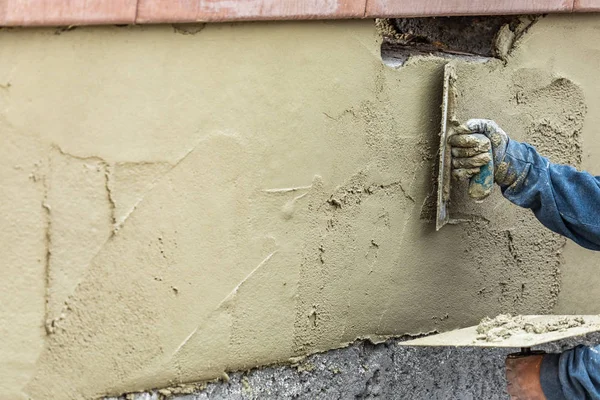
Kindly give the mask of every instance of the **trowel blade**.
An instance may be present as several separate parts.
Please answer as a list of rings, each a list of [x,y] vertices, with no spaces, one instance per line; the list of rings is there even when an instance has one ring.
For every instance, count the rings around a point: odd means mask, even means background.
[[[439,230],[450,221],[448,206],[450,197],[451,175],[451,150],[447,140],[450,129],[450,120],[454,117],[453,102],[451,98],[453,92],[452,88],[454,72],[454,68],[451,62],[445,65],[444,74],[442,110],[440,136],[439,157],[439,163],[437,187],[437,207],[436,230]]]
[[[433,346],[462,347],[482,347],[521,348],[530,347],[571,337],[579,336],[593,332],[600,331],[600,315],[524,315],[523,319],[534,324],[548,324],[563,318],[581,317],[586,322],[583,325],[553,332],[538,333],[528,333],[524,331],[520,331],[506,338],[491,342],[478,339],[477,326],[474,326],[406,341],[397,344],[404,346]]]

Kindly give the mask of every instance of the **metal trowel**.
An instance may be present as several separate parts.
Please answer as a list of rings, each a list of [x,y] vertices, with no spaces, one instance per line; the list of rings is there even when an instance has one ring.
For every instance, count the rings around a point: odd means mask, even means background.
[[[449,205],[452,201],[452,158],[451,147],[448,141],[449,137],[455,134],[471,133],[460,125],[456,115],[456,104],[458,96],[456,85],[456,72],[454,62],[445,65],[443,91],[440,137],[438,181],[436,231],[448,223],[452,224],[461,222],[461,219],[451,218]],[[468,185],[468,196],[475,201],[480,202],[490,195],[493,189],[494,181],[493,177],[494,167],[492,160],[487,165],[483,166],[478,174],[471,178]],[[480,135],[482,140],[489,140],[484,135]],[[490,156],[492,152],[490,147]]]
[[[553,324],[562,319],[571,319],[575,317],[583,319],[584,323],[579,326],[540,333],[521,331],[514,332],[509,336],[493,341],[482,340],[480,334],[477,330],[478,326],[474,326],[406,341],[397,343],[402,346],[420,346],[471,347],[504,348],[520,348],[522,352],[511,354],[512,357],[524,356],[533,354],[529,348],[542,344],[552,342],[571,337],[579,336],[594,332],[600,331],[600,315],[582,315],[578,316],[568,315],[523,315],[523,320],[534,325],[541,326]]]

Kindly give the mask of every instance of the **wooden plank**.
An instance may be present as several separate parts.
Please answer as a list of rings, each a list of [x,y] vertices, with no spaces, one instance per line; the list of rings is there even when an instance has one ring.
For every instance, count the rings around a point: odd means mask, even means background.
[[[576,12],[596,12],[600,11],[600,0],[575,0],[574,5],[573,11]]]
[[[427,0],[402,0],[398,1],[386,0],[368,0],[365,17],[405,17],[428,16],[475,15],[493,15],[514,14],[571,12],[573,7],[573,0]],[[597,0],[583,0],[587,1],[599,1]]]
[[[208,22],[250,20],[320,19],[363,18],[365,9],[365,0],[305,0],[301,1],[291,0],[139,0],[137,23],[199,22],[204,21]]]
[[[36,26],[118,24],[130,24],[135,22],[137,0],[8,0],[1,0],[0,9],[0,18],[4,15],[3,24],[11,26]]]

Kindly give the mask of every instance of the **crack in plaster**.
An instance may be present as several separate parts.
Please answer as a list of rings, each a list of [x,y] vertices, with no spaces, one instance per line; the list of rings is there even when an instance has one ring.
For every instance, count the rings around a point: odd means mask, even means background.
[[[392,300],[389,300],[384,310],[381,314],[374,332],[377,335],[381,335],[381,327],[384,316],[386,316],[392,307]],[[403,225],[401,230],[400,237],[404,238],[406,229],[410,222],[412,218],[406,218]],[[410,213],[412,214],[416,206],[416,203],[413,199],[413,205],[411,208]],[[416,218],[419,219],[420,217],[420,211]],[[379,251],[379,247],[377,244],[377,254]],[[373,265],[375,265],[376,259],[373,261]]]

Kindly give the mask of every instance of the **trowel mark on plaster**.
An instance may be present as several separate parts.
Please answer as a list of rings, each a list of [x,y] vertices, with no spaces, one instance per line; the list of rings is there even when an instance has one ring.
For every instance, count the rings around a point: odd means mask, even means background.
[[[51,161],[52,151],[56,151],[61,155],[67,158],[71,158],[75,160],[78,160],[84,163],[95,163],[99,164],[104,171],[104,187],[106,191],[107,200],[110,206],[111,220],[114,225],[115,218],[115,203],[113,197],[112,191],[110,186],[111,174],[111,168],[110,164],[100,157],[94,156],[85,156],[85,157],[72,154],[65,151],[57,144],[52,144],[51,149],[49,164]],[[61,180],[68,177],[66,176],[61,178]],[[51,164],[49,168],[51,169]]]
[[[416,200],[408,193],[414,183],[414,178],[409,189],[407,191],[401,181],[395,182],[388,185],[379,185],[381,189],[386,189],[386,196],[391,196],[397,188],[405,198],[411,202],[404,205],[408,215],[410,215],[416,204]],[[374,229],[370,236],[376,238],[378,232],[383,232],[383,237],[387,238],[392,227],[391,225],[389,212],[387,210],[381,215],[380,215],[374,223]],[[365,260],[369,263],[369,269],[368,274],[370,275],[374,272],[376,264],[378,260],[381,246],[379,242],[372,238],[365,256]],[[374,330],[368,333],[372,340],[377,336],[381,334],[381,322],[391,305],[391,301],[386,303],[383,311],[372,309],[371,311],[374,316],[379,311],[380,317]],[[407,214],[398,232],[392,236],[399,239],[398,247],[403,240],[406,229],[410,221],[410,218]],[[349,324],[349,318],[346,318],[342,339],[347,340],[351,339],[346,334]],[[351,307],[350,298],[346,306]],[[355,337],[355,334],[350,335]]]
[[[210,134],[202,138],[189,148],[183,154],[175,163],[163,162],[129,162],[117,163],[115,167],[123,167],[123,171],[130,171],[134,168],[156,168],[156,176],[150,175],[150,182],[141,189],[139,196],[134,197],[134,201],[128,206],[121,206],[122,210],[116,218],[115,232],[122,228],[127,220],[156,185],[160,179],[170,171],[174,169],[192,154],[197,147],[201,145],[205,141],[216,136],[224,136],[233,137],[234,135],[223,133],[215,135]],[[135,176],[135,179],[127,182],[125,188],[129,188],[138,180],[139,176]]]
[[[304,193],[300,195],[293,198],[285,203],[281,210],[283,218],[287,220],[287,219],[291,219],[294,213],[295,209],[295,203],[299,200],[303,198],[308,194]]]
[[[431,140],[420,135],[397,130],[404,123],[397,111],[387,106],[391,94],[387,92],[386,76],[378,74],[374,83],[376,95],[382,104],[366,101],[337,115],[325,115],[332,120],[348,118],[365,127],[364,141],[368,148],[367,161],[361,169],[328,196],[323,190],[322,182],[317,181],[308,201],[308,208],[318,212],[309,238],[304,249],[298,289],[299,297],[296,308],[294,351],[298,354],[325,349],[354,341],[357,337],[372,336],[376,334],[373,330],[385,308],[382,304],[389,304],[390,279],[402,251],[402,243],[416,204],[421,201],[420,189],[416,189],[424,167],[430,163],[433,156],[431,150],[435,143],[433,134]],[[426,119],[415,130],[434,131],[438,124]],[[310,322],[318,321],[317,327]]]
[[[371,239],[367,249],[364,253],[364,258],[366,262],[365,271],[368,270],[367,275],[371,275],[374,271],[377,263],[380,251],[380,245],[378,241],[380,239]],[[390,219],[389,213],[385,210],[377,219],[374,223],[374,228],[370,235],[371,237],[376,238],[381,234],[385,235],[390,229]],[[341,340],[347,340],[347,332],[349,325],[349,317],[347,317],[344,324],[344,328],[340,336]],[[352,301],[348,296],[346,305],[348,310],[350,310],[352,306]],[[407,223],[405,223],[402,229],[401,237],[403,236]],[[381,312],[381,317],[379,323],[385,314],[385,312]],[[378,329],[376,329],[374,333],[378,333]]]
[[[116,230],[116,221],[117,223],[116,214],[116,208],[117,208],[112,189],[111,188],[111,183],[112,169],[110,165],[106,164],[104,168],[105,170],[105,187],[109,204],[110,204],[111,221],[113,228],[112,235]]]
[[[82,165],[94,165],[103,181],[94,185],[80,184],[70,188],[72,193],[64,199],[56,198],[55,201],[49,201],[48,195],[53,188],[58,196],[65,195],[65,182],[78,173],[76,168],[68,168],[54,177],[44,177],[46,195],[43,206],[46,211],[47,223],[46,241],[47,251],[46,270],[47,304],[45,328],[48,334],[53,333],[59,321],[64,318],[69,298],[75,291],[90,264],[118,231],[163,175],[183,161],[199,144],[188,149],[175,164],[155,162],[122,162],[111,165],[100,157],[94,156],[83,157],[67,153],[59,145],[52,145],[49,157],[49,175],[52,175],[52,157],[55,157],[54,165],[60,160],[67,160]],[[105,206],[91,206],[81,211],[81,200],[69,207],[69,200],[76,199],[87,189],[94,195],[104,192]],[[76,225],[82,230],[99,232],[101,243],[86,249],[94,242],[86,239],[86,235],[77,235],[59,246],[51,238],[56,237],[65,240]],[[64,212],[70,221],[60,234],[56,234],[51,231],[66,218],[55,215],[57,211],[52,209],[52,202],[59,207],[66,206]],[[107,213],[106,218],[96,219],[96,224],[103,220],[107,223],[104,229],[97,229],[90,218],[104,208]],[[70,287],[59,296],[53,293],[58,286]],[[55,261],[60,253],[59,265],[64,264],[62,268],[58,268]],[[70,214],[82,211],[83,215],[76,217]],[[143,177],[139,170],[145,170],[150,173]],[[78,252],[81,260],[73,262]]]
[[[224,297],[210,314],[207,318],[213,313],[218,311],[221,309],[234,299],[240,288],[245,282],[249,279],[261,268],[268,263],[268,261],[279,251],[275,250],[266,257],[249,273],[245,277]],[[200,323],[183,341],[171,354],[171,358],[175,356],[194,336],[198,331],[202,323]]]
[[[234,298],[238,291],[241,286],[250,278],[262,267],[277,253],[277,251],[273,251],[254,268],[243,280],[239,282],[233,290],[221,301],[217,307],[217,309],[221,308],[225,304]]]
[[[309,190],[312,188],[312,184],[307,186],[302,186],[283,188],[276,188],[262,190],[265,192],[268,193],[285,193],[294,192],[302,190]]]
[[[114,204],[114,231],[116,232],[123,227],[126,221],[147,195],[155,186],[162,176],[175,166],[165,162],[122,162],[114,164],[111,168],[110,177],[108,189]]]
[[[280,188],[266,189],[262,191],[270,194],[284,194],[284,195],[301,191],[305,193],[300,194],[285,202],[281,208],[281,212],[283,219],[288,220],[292,218],[295,210],[295,205],[297,201],[305,197],[313,186],[309,185],[310,186],[301,186],[285,188]]]
[[[82,282],[83,274],[92,262],[96,258],[133,213],[144,199],[152,190],[162,176],[158,176],[147,186],[147,190],[135,199],[135,203],[129,207],[120,206],[128,210],[117,220],[117,211],[111,207],[116,206],[120,203],[115,198],[115,184],[113,176],[110,171],[116,169],[101,158],[96,156],[80,156],[67,153],[57,145],[52,145],[51,150],[67,159],[77,160],[83,163],[88,162],[95,162],[103,166],[105,172],[102,186],[106,193],[105,197],[110,208],[110,216],[106,219],[111,227],[106,238],[84,265],[80,265],[81,270],[71,284],[71,288],[61,301],[64,303],[57,312],[48,311],[51,306],[47,306],[46,321],[45,325],[47,333],[53,333],[57,328],[60,321],[66,317],[65,310],[67,310],[69,297],[74,293]],[[42,205],[45,209],[48,218],[47,227],[47,264],[46,268],[47,284],[47,296],[46,301],[47,305],[51,303],[52,281],[51,257],[53,252],[52,245],[52,236],[51,228],[56,217],[52,213],[52,208],[46,199]],[[118,163],[114,166],[128,166],[128,167],[157,165],[159,169],[163,170],[163,176],[183,162],[202,142],[215,135],[207,135],[185,151],[181,157],[175,163],[145,162]],[[50,179],[46,177],[44,183],[47,189],[51,187]],[[77,222],[88,222],[88,218],[84,217],[77,220]],[[114,225],[115,220],[118,226]],[[123,192],[119,189],[118,193]],[[224,136],[233,136],[228,134]]]
[[[82,157],[67,153],[57,145],[52,145],[49,157],[48,175],[45,179],[46,195],[44,206],[48,220],[47,225],[47,304],[46,327],[47,333],[53,333],[59,320],[63,318],[68,299],[74,291],[90,263],[101,250],[118,228],[116,214],[118,205],[113,188],[113,167],[99,157]]]
[[[184,377],[199,370],[185,367],[194,360],[188,353],[193,355],[204,338],[204,327],[174,360],[168,360],[171,351],[188,332],[184,329],[165,350],[162,333],[144,330],[138,327],[156,324],[167,317],[154,311],[163,305],[161,296],[146,296],[156,285],[156,280],[146,272],[155,268],[158,272],[165,264],[161,258],[143,263],[144,269],[121,268],[129,250],[146,257],[147,242],[142,237],[155,240],[156,236],[146,237],[147,233],[158,225],[170,229],[174,223],[187,223],[181,213],[175,213],[178,222],[151,221],[164,203],[183,208],[188,205],[197,213],[198,203],[175,193],[179,187],[178,182],[198,179],[198,170],[193,166],[214,165],[223,162],[224,155],[214,149],[230,151],[230,166],[243,155],[239,138],[231,139],[231,135],[207,135],[202,141],[184,155],[194,154],[186,165],[166,175],[138,209],[134,212],[123,229],[110,237],[91,263],[89,270],[77,286],[64,317],[57,326],[57,334],[51,336],[39,363],[40,367],[29,385],[35,393],[57,393],[86,391],[91,394],[92,386],[109,387],[135,381],[136,377],[129,377],[154,366],[153,361],[168,362],[173,369],[167,369]],[[128,354],[117,367],[100,378],[100,382],[87,380],[72,389],[57,377],[72,376],[67,381],[81,378],[70,365],[85,365],[86,361],[78,356],[97,352],[101,359],[106,353],[101,348],[110,348],[113,354]],[[243,167],[238,166],[232,170],[205,174],[204,183],[219,187],[221,193],[231,199],[244,190],[253,190],[249,187],[241,188],[233,183],[242,175]],[[244,264],[235,274],[239,280],[255,267],[264,256],[275,250],[274,239],[267,234],[267,241],[260,239],[264,250],[251,255],[253,261]],[[239,307],[231,307],[234,311],[213,313],[213,317],[218,321],[219,337],[227,337],[234,327],[233,314]],[[239,295],[234,296],[236,302],[249,285],[260,284],[269,273],[268,269],[258,268],[238,289]],[[202,313],[209,312],[231,289],[232,283],[224,283],[229,286],[214,293],[213,300]],[[191,190],[197,200],[211,202],[212,192]],[[104,296],[106,307],[88,309],[91,304],[97,304],[98,295]],[[221,232],[238,232],[235,221],[225,222],[226,228]],[[194,253],[195,244],[191,238],[185,245],[191,246],[184,254]],[[119,280],[119,277],[142,277],[140,281]],[[209,217],[213,226],[222,222],[220,218]],[[219,212],[229,216],[230,208],[224,206]],[[194,279],[202,285],[207,280],[197,275]],[[194,232],[194,226],[185,225],[186,232]],[[138,301],[147,299],[145,307],[138,307]],[[244,238],[235,237],[240,243],[249,244]],[[200,218],[194,221],[204,225],[206,218]],[[164,363],[155,367],[164,372]],[[211,322],[206,324],[206,329],[213,330]],[[203,246],[211,252],[214,247],[209,245]],[[176,268],[185,268],[186,263],[180,263]],[[119,338],[115,339],[114,332],[121,332]],[[218,253],[226,247],[219,247],[214,254]],[[275,265],[272,256],[268,265]],[[147,230],[139,230],[143,223]],[[223,307],[230,311],[226,302]],[[139,345],[147,350],[141,352]],[[159,235],[163,230],[155,230]],[[202,174],[207,170],[201,167]],[[147,379],[140,375],[139,380]],[[181,294],[190,294],[184,290]]]
[[[334,336],[337,345],[355,340],[357,333],[367,322],[357,317],[351,327],[349,313],[356,313],[369,319],[380,317],[371,307],[377,303],[381,294],[374,294],[370,302],[361,295],[350,296],[348,292],[362,292],[357,282],[364,283],[365,279],[378,281],[385,278],[377,266],[381,246],[388,246],[391,239],[403,237],[409,218],[402,219],[402,215],[414,208],[415,200],[401,178],[388,183],[372,182],[368,172],[359,172],[328,196],[322,191],[322,182],[318,179],[313,185],[314,189],[308,199],[309,205],[320,213],[305,249],[302,265],[298,291],[302,295],[296,307],[295,334],[295,351],[299,354],[326,348]]]
[[[53,146],[50,151],[48,174],[46,178],[46,195],[44,206],[48,218],[47,227],[47,304],[46,331],[53,334],[56,321],[61,318],[68,298],[85,272],[92,258],[112,234],[112,226],[114,219],[114,208],[108,188],[108,165],[102,160],[96,157],[82,158],[67,154],[57,146]]]
[[[50,269],[51,247],[51,241],[52,237],[51,232],[51,224],[52,220],[51,215],[51,209],[48,203],[48,177],[44,175],[43,180],[44,194],[42,202],[42,207],[44,211],[45,225],[45,255],[44,266],[45,288],[45,312],[44,327],[47,335],[53,332],[51,321],[49,308],[50,298]]]

